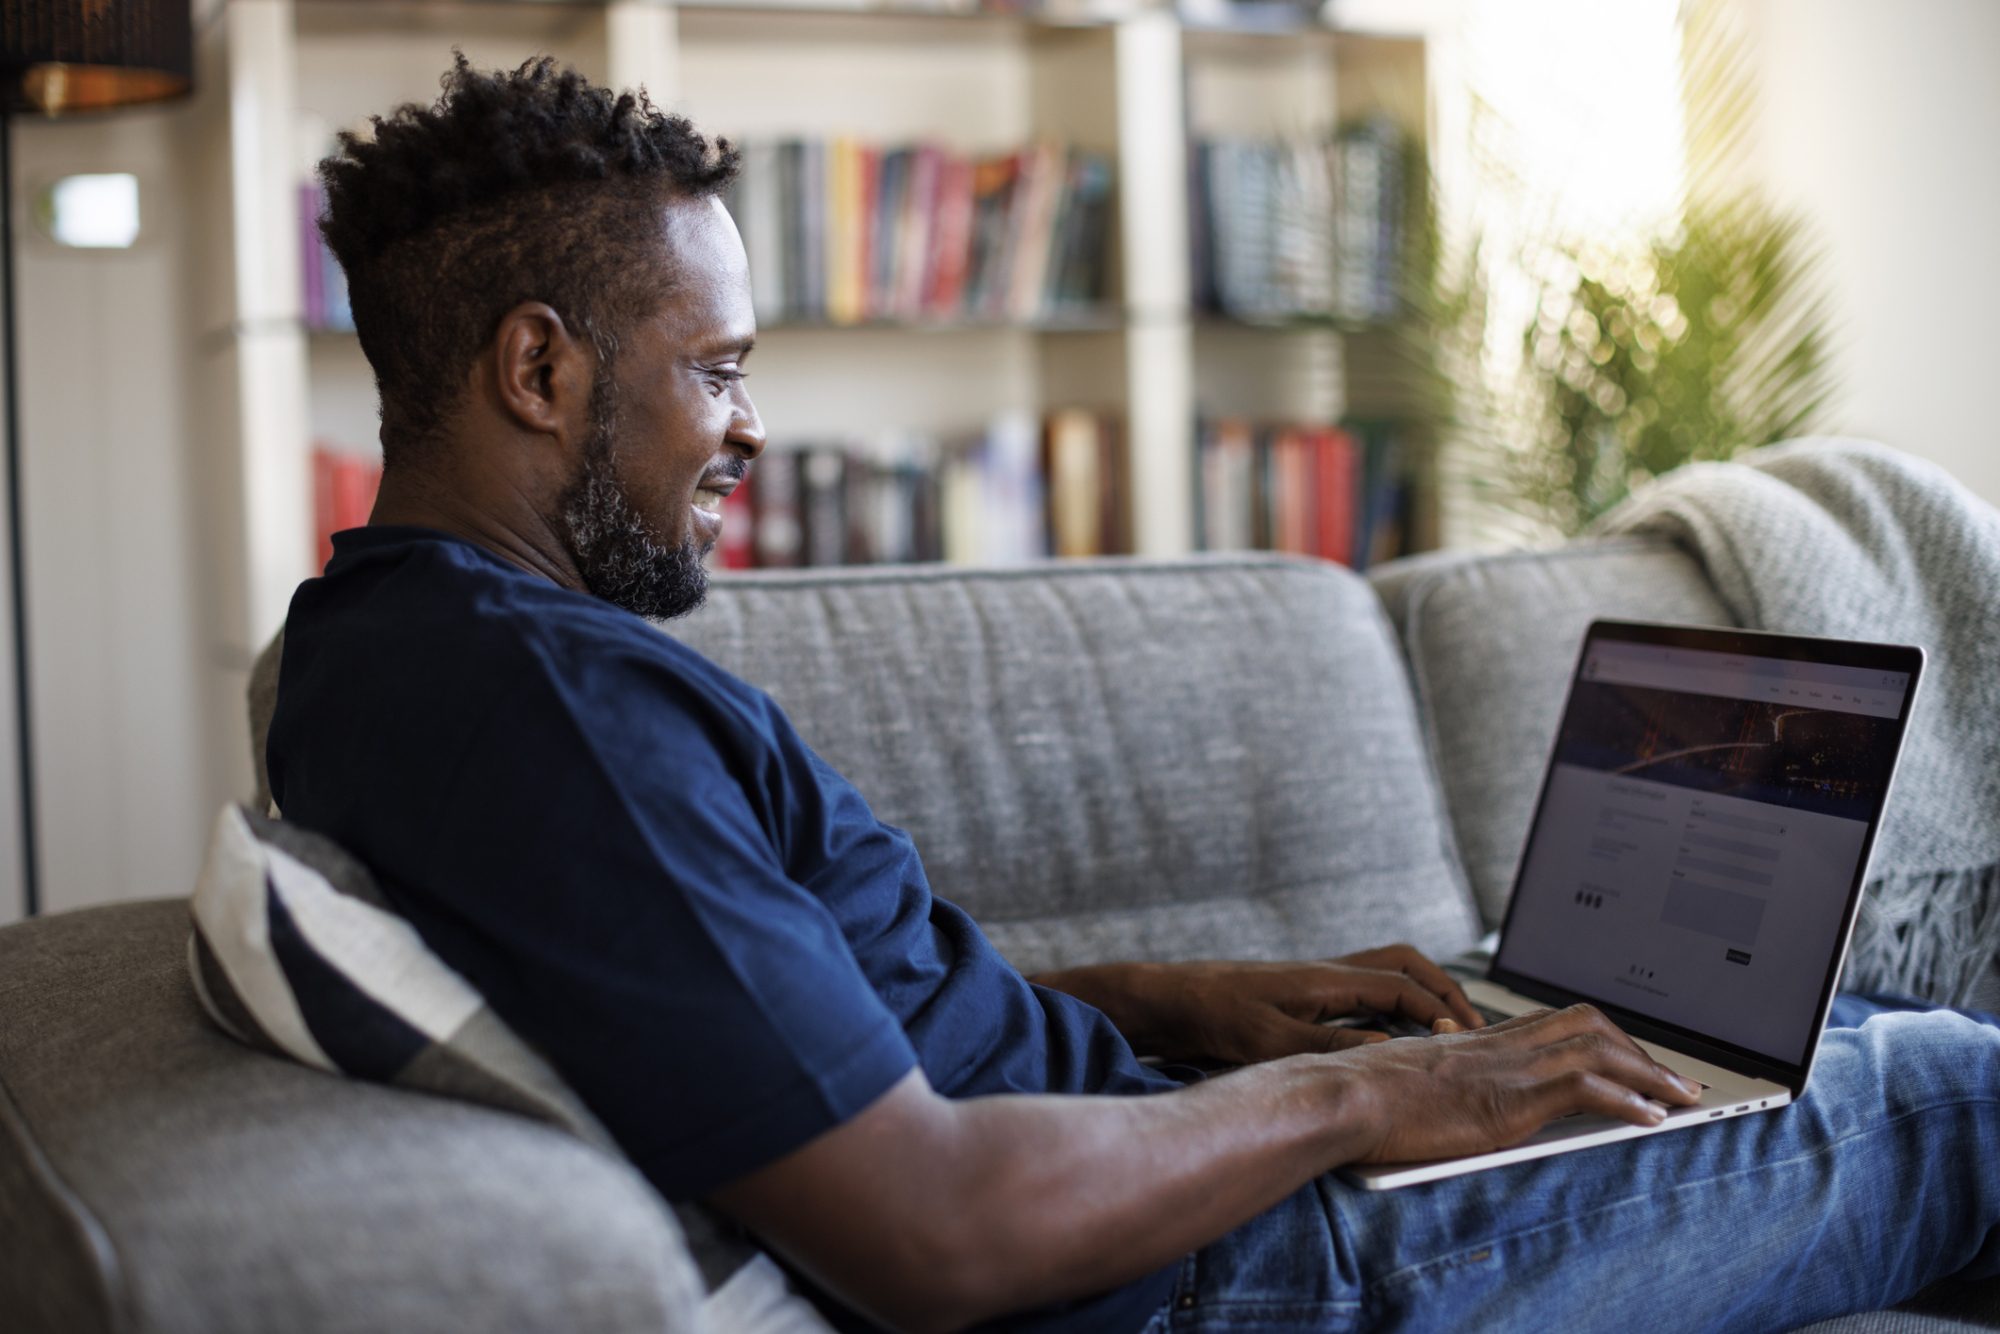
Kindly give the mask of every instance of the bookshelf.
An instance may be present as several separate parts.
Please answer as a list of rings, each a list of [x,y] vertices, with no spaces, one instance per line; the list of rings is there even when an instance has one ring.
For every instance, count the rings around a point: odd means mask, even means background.
[[[1177,556],[1197,545],[1197,416],[1333,421],[1351,410],[1394,411],[1370,377],[1377,328],[1322,319],[1251,320],[1194,308],[1190,270],[1189,144],[1205,136],[1328,136],[1364,112],[1387,114],[1421,143],[1429,117],[1424,41],[1306,27],[1279,34],[1202,28],[1154,6],[1086,19],[807,4],[675,4],[659,0],[214,0],[199,37],[217,149],[207,168],[216,211],[201,283],[218,304],[200,355],[213,379],[208,424],[240,485],[240,530],[220,537],[237,547],[241,643],[253,647],[279,623],[292,586],[312,572],[312,444],[365,455],[374,447],[373,383],[353,337],[307,327],[298,187],[329,134],[402,101],[430,99],[456,45],[478,66],[507,66],[544,51],[615,87],[644,83],[656,102],[740,143],[844,135],[886,146],[930,142],[976,157],[1048,141],[1105,157],[1115,178],[1101,300],[1034,318],[776,318],[761,328],[752,384],[776,451],[790,444],[903,435],[946,441],[1000,418],[1087,408],[1121,423],[1123,532],[1138,555]]]

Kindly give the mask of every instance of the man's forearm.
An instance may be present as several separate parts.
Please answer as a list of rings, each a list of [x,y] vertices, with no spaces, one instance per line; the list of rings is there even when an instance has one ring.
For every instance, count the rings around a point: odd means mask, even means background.
[[[1154,1271],[1253,1217],[1323,1170],[1366,1153],[1376,1133],[1365,1092],[1324,1057],[1301,1057],[1250,1068],[1178,1091],[1122,1098],[1024,1095],[948,1101],[907,1080],[883,1099],[908,1107],[872,1126],[870,1113],[828,1136],[862,1142],[827,1146],[847,1161],[892,1160],[904,1168],[853,1181],[832,1181],[812,1199],[761,1199],[754,1179],[720,1193],[716,1202],[761,1232],[819,1282],[885,1324],[902,1329],[949,1329],[1045,1303],[1101,1292]],[[804,1220],[812,1243],[794,1247],[760,1216],[780,1206],[796,1228],[800,1209],[829,1208],[828,1217]],[[862,1217],[898,1219],[895,1227],[878,1231],[854,1225]]]
[[[1242,1070],[1168,1094],[1128,1098],[999,1097],[955,1104],[964,1168],[953,1184],[982,1205],[967,1215],[963,1244],[977,1260],[969,1287],[982,1295],[978,1316],[1020,1306],[1025,1295],[1040,1304],[1100,1291],[1152,1272],[1255,1217],[1326,1169],[1362,1157],[1377,1139],[1363,1084],[1344,1077],[1323,1057],[1297,1057]]]

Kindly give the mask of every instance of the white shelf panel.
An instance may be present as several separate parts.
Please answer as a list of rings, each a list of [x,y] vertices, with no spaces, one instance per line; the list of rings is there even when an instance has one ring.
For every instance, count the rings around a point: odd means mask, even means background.
[[[558,40],[581,25],[600,23],[606,0],[293,0],[297,32],[304,39],[361,35],[510,35],[531,39]]]
[[[1205,323],[1196,327],[1193,342],[1195,405],[1203,416],[1245,416],[1261,421],[1333,421],[1346,412],[1344,337],[1331,329],[1273,329]]]
[[[297,101],[300,113],[323,120],[329,131],[357,127],[371,114],[384,114],[406,102],[430,103],[438,98],[440,77],[451,67],[456,46],[476,68],[511,68],[536,55],[551,54],[595,81],[606,81],[609,69],[605,10],[599,6],[494,4],[402,7],[366,2],[311,0],[296,7],[299,20]]]
[[[984,22],[881,19],[859,26],[848,16],[797,14],[777,19],[755,12],[682,11],[679,32],[681,75],[671,106],[704,132],[742,138],[847,134],[890,143],[930,137],[964,150],[992,150],[1017,146],[1032,134],[1031,71],[1035,41],[1020,24],[989,25]]]
[[[315,332],[307,335],[311,392],[309,410],[311,441],[349,453],[379,454],[379,405],[372,372],[356,338],[352,334]]]
[[[1276,136],[1325,136],[1336,124],[1336,49],[1333,40],[1277,41],[1265,38],[1199,41],[1190,31],[1187,46],[1188,115],[1195,135],[1269,139]]]
[[[861,335],[850,329],[779,328],[761,333],[749,363],[749,387],[771,440],[790,443],[848,438],[873,439],[900,431],[949,435],[976,430],[1001,411],[1037,412],[1044,406],[1036,356],[1040,336],[1014,329],[957,329],[946,333],[878,328]]]

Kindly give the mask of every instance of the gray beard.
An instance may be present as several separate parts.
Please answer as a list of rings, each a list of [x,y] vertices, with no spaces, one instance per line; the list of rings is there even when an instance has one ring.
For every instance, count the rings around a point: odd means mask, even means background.
[[[569,552],[589,593],[613,605],[648,619],[667,619],[691,613],[705,601],[708,579],[700,551],[691,537],[675,545],[662,539],[631,504],[616,465],[616,405],[606,375],[592,391],[590,433],[579,470],[559,498],[560,516]]]

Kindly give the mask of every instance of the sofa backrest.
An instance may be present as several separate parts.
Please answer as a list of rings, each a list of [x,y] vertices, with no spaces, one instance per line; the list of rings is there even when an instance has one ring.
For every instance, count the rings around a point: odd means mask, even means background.
[[[1438,953],[1461,949],[1475,934],[1471,902],[1428,763],[1400,654],[1368,584],[1339,566],[1248,555],[1181,562],[1091,562],[983,572],[931,567],[766,573],[717,578],[708,605],[670,631],[777,698],[815,749],[854,781],[881,817],[912,832],[936,889],[970,910],[1014,962],[1027,971],[1113,957],[1314,957],[1401,939]],[[253,672],[249,709],[260,775],[281,646],[274,641]]]
[[[671,631],[733,672],[770,691],[821,755],[853,780],[881,817],[913,834],[937,892],[965,906],[1024,971],[1112,957],[1314,957],[1399,939],[1445,953],[1470,943],[1474,922],[1397,648],[1369,585],[1340,567],[1262,555],[1172,562],[1089,562],[987,572],[924,568],[757,574],[716,580],[708,606]]]
[[[1594,618],[1729,625],[1734,623],[1696,560],[1667,540],[1623,539],[1580,541],[1557,549],[1492,555],[1434,554],[1383,567],[1372,580],[1403,638],[1427,734],[1469,880],[1485,925],[1497,926],[1503,914],[1583,633]]]

